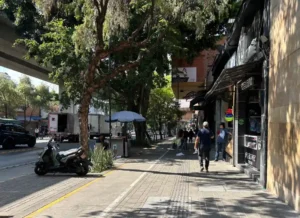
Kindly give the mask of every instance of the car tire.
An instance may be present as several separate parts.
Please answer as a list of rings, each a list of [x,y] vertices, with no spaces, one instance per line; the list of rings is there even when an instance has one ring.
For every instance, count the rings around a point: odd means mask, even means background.
[[[8,138],[4,140],[3,145],[2,144],[3,149],[11,149],[15,148],[15,144],[14,139],[10,138]]]
[[[29,146],[31,148],[35,146],[36,142],[36,140],[35,139],[31,139],[28,144],[28,148]]]

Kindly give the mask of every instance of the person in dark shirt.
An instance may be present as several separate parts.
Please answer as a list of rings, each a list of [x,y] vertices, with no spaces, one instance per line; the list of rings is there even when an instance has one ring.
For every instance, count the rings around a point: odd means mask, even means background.
[[[185,129],[184,128],[183,135],[183,145],[182,143],[183,147],[182,146],[183,150],[187,150],[187,143],[189,134],[187,130]]]
[[[191,128],[188,133],[189,141],[189,143],[192,143],[194,135],[194,133]]]
[[[195,148],[198,148],[198,152],[200,163],[201,172],[204,171],[203,163],[205,159],[205,166],[206,172],[209,172],[208,167],[209,169],[209,161],[211,145],[211,139],[215,138],[214,137],[213,134],[209,128],[208,122],[204,122],[203,124],[203,128],[199,130],[195,143]]]

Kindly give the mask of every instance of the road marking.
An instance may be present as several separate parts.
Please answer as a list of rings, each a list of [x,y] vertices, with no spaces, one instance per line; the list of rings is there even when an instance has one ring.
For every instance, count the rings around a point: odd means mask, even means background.
[[[65,199],[66,199],[77,193],[83,189],[86,188],[91,185],[97,182],[102,179],[104,178],[102,177],[95,179],[91,181],[86,184],[85,184],[61,197],[44,206],[28,215],[23,218],[32,218],[38,215],[44,211],[45,210],[59,203]],[[121,165],[114,169],[109,170],[107,173],[103,174],[103,176],[105,176],[115,171],[122,166],[126,164],[121,164]]]
[[[145,175],[147,175],[148,171],[149,171],[165,156],[169,151],[168,149],[164,154],[157,159],[146,171],[147,172],[142,173],[126,190],[122,193],[101,213],[99,217],[107,217],[109,212],[121,201],[124,197],[125,196],[134,188],[136,184],[142,180]]]

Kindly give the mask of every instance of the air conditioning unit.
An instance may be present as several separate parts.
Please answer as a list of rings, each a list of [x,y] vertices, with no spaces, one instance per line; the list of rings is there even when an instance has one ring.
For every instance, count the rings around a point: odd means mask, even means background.
[[[247,49],[245,53],[245,54],[244,58],[242,62],[243,62],[243,64],[247,63],[257,52],[257,38],[256,38],[252,40],[250,45]]]

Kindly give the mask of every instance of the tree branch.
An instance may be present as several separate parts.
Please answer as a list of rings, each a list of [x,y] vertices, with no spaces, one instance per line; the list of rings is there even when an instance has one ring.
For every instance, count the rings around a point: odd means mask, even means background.
[[[104,22],[109,0],[105,0],[101,1],[101,12],[100,12],[98,0],[93,0],[94,4],[97,9],[99,14],[96,20],[97,24],[97,31],[98,39],[102,39],[103,40],[99,41],[97,47],[96,45],[96,50],[95,55],[93,59],[93,65],[96,64],[98,65],[100,60],[107,58],[110,55],[116,52],[120,52],[125,50],[129,48],[139,48],[147,46],[148,43],[150,39],[150,37],[148,37],[144,40],[139,42],[134,42],[134,41],[139,34],[139,33],[143,28],[148,20],[149,20],[149,15],[152,21],[150,26],[149,24],[149,28],[154,24],[153,20],[154,3],[152,3],[152,6],[148,16],[141,23],[132,33],[130,37],[129,36],[127,40],[122,41],[112,48],[104,51],[103,48],[104,48],[103,37],[103,24]],[[103,1],[105,1],[103,6],[102,8]],[[104,15],[103,17],[99,16],[99,15]],[[100,33],[101,31],[101,36],[99,35]]]
[[[103,77],[98,83],[97,81],[93,87],[91,88],[96,89],[102,88],[108,81],[123,73],[127,70],[133,69],[133,68],[138,66],[145,55],[149,54],[153,54],[152,50],[156,49],[162,39],[163,39],[164,35],[162,32],[158,38],[157,38],[156,42],[148,51],[142,52],[140,53],[138,58],[134,61],[129,62],[114,69],[111,73],[111,74],[106,75],[104,79]]]

